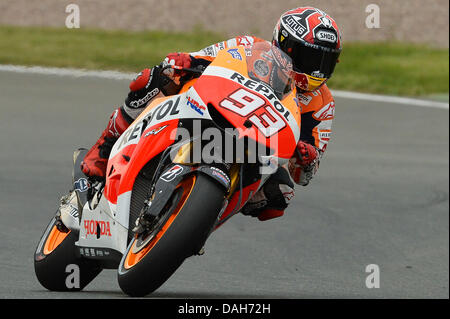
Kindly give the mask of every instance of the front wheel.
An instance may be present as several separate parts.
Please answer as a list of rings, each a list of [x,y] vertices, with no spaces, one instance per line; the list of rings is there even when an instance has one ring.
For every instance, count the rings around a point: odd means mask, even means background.
[[[77,257],[75,250],[76,248],[75,243],[78,236],[74,231],[62,232],[56,226],[56,218],[53,218],[41,238],[34,256],[34,264],[36,277],[42,286],[51,291],[77,291],[81,290],[97,276],[102,270],[95,261]],[[69,276],[73,271],[75,264],[77,268],[77,274],[72,273],[80,277],[71,279]]]
[[[118,269],[118,281],[121,288],[125,293],[131,296],[144,296],[156,290],[174,273],[186,258],[198,252],[206,240],[213,227],[222,206],[224,197],[224,191],[218,184],[208,177],[201,175],[190,175],[180,182],[172,195],[164,223],[158,227],[158,232],[133,238],[123,256]]]

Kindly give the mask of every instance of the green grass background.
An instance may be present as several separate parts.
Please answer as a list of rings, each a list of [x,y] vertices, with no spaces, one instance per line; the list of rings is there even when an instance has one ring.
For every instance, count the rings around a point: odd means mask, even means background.
[[[157,31],[134,32],[38,27],[22,27],[0,26],[0,64],[33,65],[95,69],[116,70],[132,72],[138,72],[143,68],[159,64],[167,53],[179,51],[191,52],[228,38],[223,35],[205,31],[200,28],[184,33],[172,33]],[[329,83],[329,88],[392,95],[415,96],[443,96],[448,98],[449,84],[449,50],[425,46],[400,43],[344,43],[343,51],[333,76]]]

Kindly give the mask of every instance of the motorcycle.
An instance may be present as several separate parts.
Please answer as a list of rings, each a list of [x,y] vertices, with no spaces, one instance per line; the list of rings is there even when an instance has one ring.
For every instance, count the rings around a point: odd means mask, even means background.
[[[60,206],[41,237],[34,255],[35,273],[42,286],[53,291],[67,291],[82,290],[104,269],[117,269],[120,288],[129,296],[144,296],[156,290],[176,271],[186,258],[202,254],[204,245],[209,236],[243,208],[248,201],[278,168],[286,165],[294,152],[300,135],[300,114],[294,86],[289,76],[292,71],[292,61],[282,51],[268,43],[258,43],[250,47],[239,46],[221,50],[213,61],[204,70],[182,69],[193,76],[182,87],[178,94],[156,98],[115,142],[108,161],[106,177],[103,181],[91,181],[80,171],[80,163],[88,150],[80,149],[74,152],[73,189],[61,199]],[[79,278],[77,285],[67,285],[67,265],[77,265]]]

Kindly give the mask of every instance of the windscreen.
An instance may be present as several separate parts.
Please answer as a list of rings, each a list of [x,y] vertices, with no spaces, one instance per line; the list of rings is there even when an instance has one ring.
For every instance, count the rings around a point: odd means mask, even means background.
[[[251,47],[245,49],[249,76],[254,80],[265,83],[273,89],[279,100],[281,100],[295,88],[291,77],[292,73],[292,59],[282,51],[268,42],[258,42]]]

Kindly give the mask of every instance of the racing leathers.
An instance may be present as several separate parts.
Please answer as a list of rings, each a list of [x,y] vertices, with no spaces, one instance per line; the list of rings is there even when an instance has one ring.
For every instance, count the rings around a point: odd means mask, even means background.
[[[292,179],[296,184],[306,186],[316,172],[330,137],[335,104],[332,96],[326,85],[322,85],[318,90],[311,92],[297,93],[298,104],[301,110],[301,133],[296,150],[286,167],[280,167],[276,173],[272,175],[262,188],[249,200],[242,210],[243,214],[257,217],[260,221],[282,216],[294,194]],[[113,144],[126,129],[139,115],[152,100],[157,97],[177,94],[187,76],[181,69],[188,68],[206,67],[217,55],[220,50],[240,45],[245,46],[251,46],[255,43],[266,41],[260,38],[249,36],[240,36],[207,47],[197,52],[189,53],[170,53],[161,64],[140,72],[130,84],[130,91],[123,104],[113,112],[106,128],[95,145],[87,153],[81,165],[82,170],[89,177],[104,178],[108,158]],[[161,68],[171,64],[173,68],[166,69],[161,74]]]

